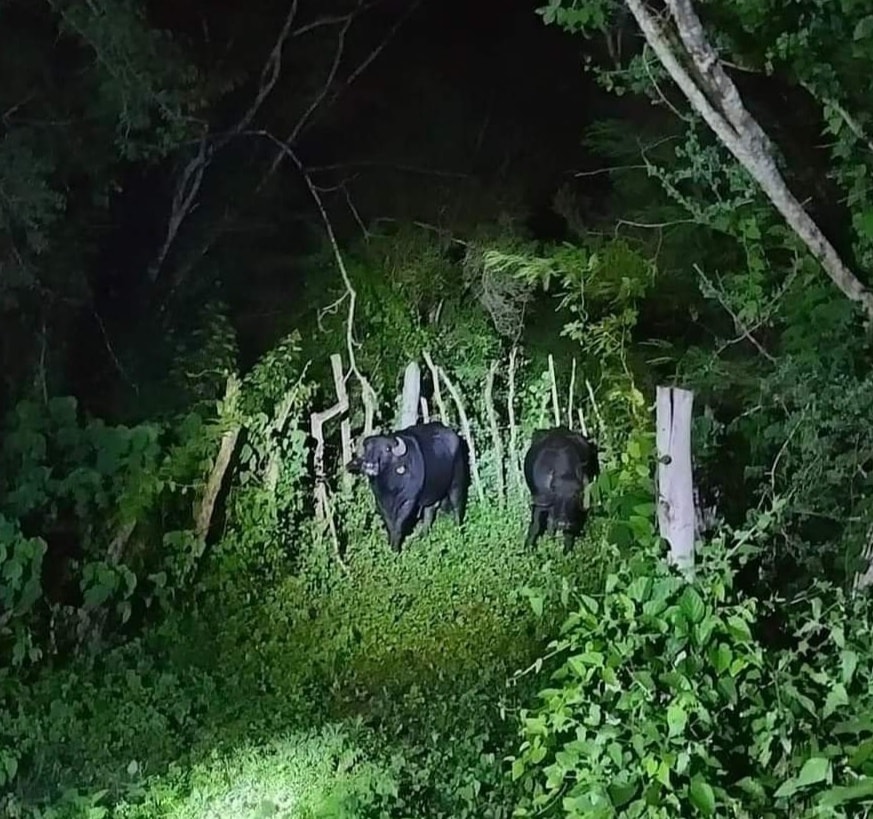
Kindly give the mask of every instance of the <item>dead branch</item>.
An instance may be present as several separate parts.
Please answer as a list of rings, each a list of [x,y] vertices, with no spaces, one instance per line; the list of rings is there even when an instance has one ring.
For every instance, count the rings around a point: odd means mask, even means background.
[[[312,414],[310,420],[310,432],[316,443],[314,454],[314,466],[316,490],[316,514],[321,519],[327,519],[327,478],[324,461],[324,450],[325,444],[323,430],[324,424],[336,417],[348,411],[349,403],[344,381],[341,357],[337,354],[332,354],[330,360],[337,399],[333,405],[324,410]]]
[[[438,366],[437,370],[452,398],[457,410],[463,435],[467,442],[469,448],[470,464],[472,476],[480,502],[485,503],[485,496],[479,472],[475,444],[472,433],[472,429],[467,416],[459,390],[449,378],[444,369]]]
[[[517,487],[521,485],[521,470],[519,462],[518,443],[518,427],[516,422],[515,409],[514,405],[515,401],[516,384],[515,380],[516,374],[518,351],[518,346],[513,346],[510,351],[508,373],[508,388],[507,405],[509,429],[509,444],[510,454],[509,461],[514,480]]]
[[[112,566],[119,566],[123,562],[125,549],[137,525],[137,520],[129,521],[119,528],[115,535],[110,542],[107,557],[108,564]]]
[[[320,214],[334,257],[345,287],[348,298],[348,305],[346,325],[346,350],[349,360],[350,370],[360,385],[365,412],[364,437],[373,433],[374,421],[378,399],[369,381],[358,368],[355,353],[354,325],[357,294],[353,286],[336,238],[331,221],[327,214],[322,198],[312,182],[308,172],[296,154],[290,147],[267,132],[262,132],[263,135],[278,145],[283,152],[289,157],[299,172],[311,195]]]
[[[873,525],[868,530],[866,543],[863,551],[860,556],[862,568],[857,571],[853,579],[852,590],[855,595],[869,588],[873,583]]]
[[[273,89],[281,73],[282,53],[298,10],[298,0],[293,0],[276,40],[261,71],[257,92],[252,103],[236,124],[220,137],[211,139],[207,131],[200,138],[197,154],[188,162],[183,170],[175,189],[166,231],[160,250],[148,270],[150,281],[155,282],[184,221],[194,209],[202,184],[205,172],[211,163],[214,154],[247,128]]]
[[[384,49],[418,4],[414,2],[395,25],[349,76],[341,88],[335,92],[326,106],[324,101],[334,81],[345,46],[345,32],[359,14],[375,4],[359,2],[354,10],[345,15],[327,16],[290,30],[297,13],[298,0],[293,0],[291,7],[263,69],[255,101],[235,126],[220,135],[210,138],[206,135],[201,139],[198,154],[186,165],[177,184],[165,239],[156,259],[148,269],[153,282],[157,279],[183,223],[196,206],[196,200],[201,188],[204,174],[208,168],[215,153],[232,139],[244,134],[280,76],[283,49],[289,40],[329,25],[341,25],[341,32],[331,69],[321,89],[290,132],[286,142],[291,146],[313,122],[313,116],[319,106],[327,107],[335,102],[339,95],[353,83]],[[234,218],[234,212],[228,207],[219,223],[206,239],[199,253],[174,276],[176,282],[182,280],[190,271],[198,259],[203,257],[221,236],[225,228]],[[255,189],[256,195],[272,177],[286,153],[279,149],[274,161],[262,175]]]
[[[548,356],[548,364],[550,380],[551,394],[555,426],[560,426],[560,410],[557,390],[557,386],[554,362],[553,356],[550,352]]]
[[[575,386],[577,363],[576,358],[573,357],[572,362],[571,375],[568,393],[567,418],[568,427],[572,428],[573,424],[573,406]]]
[[[710,44],[691,0],[665,0],[684,50],[683,56],[694,66],[694,76],[683,64],[662,23],[643,0],[625,0],[648,42],[674,81],[694,108],[760,187],[788,224],[822,266],[833,282],[846,297],[860,304],[869,320],[873,320],[873,295],[854,275],[788,187],[776,164],[769,138],[745,107],[739,93]]]
[[[330,497],[324,461],[325,440],[323,430],[324,424],[336,417],[348,411],[349,403],[345,387],[341,356],[334,354],[330,358],[337,399],[336,403],[323,411],[312,414],[310,420],[310,433],[316,442],[313,460],[315,476],[315,487],[316,515],[319,520],[326,522],[334,548],[336,558],[342,569],[346,568],[341,556],[339,540],[331,508]]]
[[[210,527],[217,499],[240,435],[241,427],[237,425],[223,433],[217,456],[212,470],[207,481],[205,490],[195,520],[195,532],[198,542],[204,542]]]
[[[605,428],[603,419],[600,413],[598,405],[595,396],[593,388],[589,380],[586,377],[585,382],[586,387],[597,422],[598,429],[601,436]],[[587,437],[587,433],[584,429],[584,418],[580,418],[583,428],[583,432]]]
[[[392,162],[385,160],[353,160],[346,162],[338,162],[324,165],[310,166],[309,170],[311,174],[347,170],[354,168],[369,168],[391,170],[406,173],[452,179],[470,179],[470,174],[464,172],[439,169],[434,169],[413,165]]]
[[[588,431],[585,419],[584,413],[581,407],[577,410],[580,432],[587,438],[588,436]]]
[[[347,416],[341,420],[340,429],[343,465],[349,463],[353,456],[353,450],[350,418]],[[353,481],[352,475],[346,470],[342,468],[341,475],[341,480],[344,488],[348,489],[352,485]]]
[[[294,385],[285,395],[279,405],[273,420],[265,432],[266,437],[282,435],[296,399],[297,389],[305,377],[311,361],[307,361]],[[270,454],[265,472],[264,484],[269,492],[274,492],[277,486],[281,468],[281,451],[274,447]]]
[[[206,539],[215,509],[215,505],[239,438],[242,424],[235,421],[222,435],[218,451],[211,471],[207,479],[204,491],[195,511],[195,533],[197,540],[197,553],[193,555],[195,563],[201,558],[206,547]],[[235,374],[231,374],[227,380],[222,412],[232,416],[238,404],[241,383]]]
[[[319,92],[285,139],[284,144],[290,146],[295,144],[305,129],[315,121],[313,117],[317,109],[321,106],[335,81],[341,59],[345,50],[345,38],[352,23],[365,7],[360,0],[356,9],[342,18],[337,18],[335,22],[342,23],[337,39],[337,45],[333,61],[327,77]],[[323,110],[329,109],[343,92],[349,88],[383,51],[399,29],[417,8],[422,0],[415,0],[398,19],[382,40],[361,62],[348,76],[342,86],[333,93]],[[256,192],[260,190],[273,175],[287,154],[280,150],[257,186]]]
[[[442,396],[440,385],[440,380],[438,370],[428,350],[423,350],[422,355],[430,371],[433,385],[433,398],[439,413],[439,420],[444,424],[449,423],[449,416],[446,405]]]
[[[490,425],[493,451],[495,464],[497,489],[500,503],[504,504],[506,497],[506,487],[504,469],[504,457],[503,446],[498,423],[498,418],[494,402],[494,385],[497,369],[499,365],[499,360],[495,360],[490,366],[486,380],[484,395],[485,406]]]

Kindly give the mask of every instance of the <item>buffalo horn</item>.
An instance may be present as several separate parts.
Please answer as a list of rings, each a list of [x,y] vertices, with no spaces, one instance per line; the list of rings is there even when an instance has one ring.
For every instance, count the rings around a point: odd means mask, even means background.
[[[407,445],[404,439],[400,437],[395,437],[395,444],[392,448],[391,453],[396,457],[401,457],[406,454],[407,450]]]

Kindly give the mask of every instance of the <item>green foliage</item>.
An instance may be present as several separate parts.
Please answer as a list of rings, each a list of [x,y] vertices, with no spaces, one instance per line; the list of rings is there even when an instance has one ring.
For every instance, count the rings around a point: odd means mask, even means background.
[[[174,434],[156,424],[112,427],[98,420],[80,419],[76,402],[70,398],[55,398],[46,403],[20,402],[7,420],[0,448],[0,513],[4,522],[0,539],[0,570],[10,580],[9,597],[2,619],[5,661],[34,662],[70,643],[80,644],[108,625],[117,629],[127,622],[136,608],[163,600],[183,585],[196,549],[192,541],[190,507],[185,499],[206,472],[220,428],[192,413]],[[48,613],[51,625],[47,629],[44,615]]]
[[[236,334],[228,316],[227,305],[217,299],[206,303],[196,316],[195,324],[184,334],[175,334],[180,336],[176,343],[168,380],[170,389],[175,393],[175,399],[179,406],[187,407],[201,401],[215,401],[225,388],[228,375],[237,372],[239,351]]]
[[[609,574],[598,594],[582,594],[546,654],[533,668],[548,668],[550,685],[538,694],[539,705],[521,712],[523,742],[512,759],[512,776],[526,791],[515,814],[571,817],[731,815],[743,817],[850,816],[854,807],[873,802],[869,761],[871,689],[871,608],[868,601],[848,601],[839,589],[827,584],[783,607],[797,644],[791,651],[770,657],[755,637],[758,602],[735,594],[730,555],[767,536],[777,517],[763,513],[747,530],[734,533],[730,552],[721,540],[706,545],[694,583],[674,575],[662,558],[652,520],[645,438],[635,440],[618,470],[609,469],[597,491],[607,493],[613,511],[625,506],[621,517],[632,537],[623,546],[634,553]],[[606,538],[620,543],[613,528]]]
[[[287,562],[307,507],[307,475],[308,457],[305,410],[314,392],[314,385],[307,377],[308,364],[302,362],[300,334],[295,331],[262,358],[243,380],[237,416],[244,425],[244,434],[239,453],[234,484],[227,501],[228,532],[216,547],[212,578],[217,583],[246,587],[244,579],[255,583],[265,571],[271,575]]]
[[[192,115],[204,102],[198,89],[199,78],[196,71],[182,57],[178,48],[167,34],[150,28],[141,5],[133,0],[96,0],[86,3],[53,0],[50,4],[60,20],[61,30],[85,46],[94,65],[88,73],[88,89],[93,95],[90,102],[98,120],[115,130],[116,147],[123,159],[150,159],[164,156],[192,134]]]
[[[0,218],[3,231],[9,235],[22,237],[28,249],[37,255],[45,250],[49,242],[48,235],[53,222],[60,217],[64,206],[64,197],[51,187],[52,164],[49,159],[34,152],[32,134],[26,131],[15,131],[5,135],[0,145]],[[26,282],[12,280],[6,286],[13,286]],[[14,269],[20,276],[25,272],[17,265]]]
[[[39,659],[40,653],[34,643],[34,635],[30,627],[30,616],[33,608],[41,596],[41,571],[46,549],[46,543],[39,538],[24,538],[16,522],[0,515],[0,565],[3,582],[0,592],[0,602],[2,609],[0,616],[0,638],[4,647],[4,652],[13,666],[21,666],[27,660],[33,661]]]

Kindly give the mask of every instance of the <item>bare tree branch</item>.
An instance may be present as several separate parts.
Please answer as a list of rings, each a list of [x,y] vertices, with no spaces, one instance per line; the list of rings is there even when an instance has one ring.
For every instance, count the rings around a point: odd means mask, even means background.
[[[694,76],[681,60],[664,26],[643,0],[626,0],[626,4],[635,18],[647,41],[682,92],[717,136],[758,184],[792,229],[822,266],[829,277],[845,296],[861,305],[869,320],[873,320],[873,295],[851,271],[788,187],[777,166],[769,138],[745,107],[734,83],[726,73],[715,51],[709,43],[701,22],[690,0],[665,0],[686,57],[694,69]]]
[[[292,0],[289,10],[278,36],[261,72],[258,89],[254,101],[232,129],[216,139],[210,139],[208,132],[202,136],[197,153],[186,165],[176,186],[164,241],[155,259],[149,267],[148,274],[151,281],[156,281],[183,223],[193,210],[202,185],[204,175],[216,151],[223,147],[235,136],[247,128],[276,84],[281,73],[282,53],[298,10],[298,0]]]
[[[321,196],[313,183],[307,170],[291,147],[266,132],[261,134],[280,146],[282,150],[296,167],[311,195],[321,216],[336,263],[343,281],[348,299],[348,307],[346,329],[346,344],[350,369],[361,387],[365,413],[364,436],[372,434],[375,412],[378,401],[376,394],[368,380],[358,368],[355,353],[354,326],[357,295],[344,262],[332,224],[328,216]]]
[[[345,48],[345,38],[349,28],[356,17],[366,6],[360,1],[355,11],[347,15],[337,39],[337,45],[333,62],[327,78],[319,93],[306,110],[284,141],[285,145],[294,145],[306,128],[312,124],[312,118],[327,96],[334,82]],[[348,76],[342,86],[333,93],[323,110],[329,109],[343,92],[349,88],[375,59],[380,55],[399,29],[419,6],[422,0],[413,0],[381,41]],[[260,190],[273,175],[285,157],[284,151],[278,150],[275,158],[257,186],[256,191]]]
[[[353,11],[344,15],[325,16],[295,29],[290,28],[297,14],[298,0],[293,0],[291,8],[263,70],[256,100],[237,124],[217,139],[213,136],[212,144],[207,156],[201,159],[200,154],[188,163],[178,184],[165,241],[156,260],[149,269],[151,280],[156,280],[183,222],[191,212],[202,184],[203,175],[216,151],[232,139],[245,134],[255,115],[280,76],[283,48],[289,40],[330,25],[340,25],[337,46],[328,76],[315,98],[306,109],[283,143],[293,146],[308,127],[313,124],[315,114],[319,108],[328,109],[338,98],[382,52],[400,27],[420,4],[421,0],[413,1],[380,42],[351,73],[325,104],[325,100],[333,84],[344,52],[346,32],[358,15],[374,6],[376,2],[367,3],[360,0]],[[203,257],[220,238],[232,218],[232,211],[228,209],[203,243],[200,251],[175,277],[177,282],[184,279],[199,259]],[[286,155],[280,146],[274,160],[262,175],[253,192],[257,195],[272,177]],[[205,135],[200,144],[206,144],[208,139]],[[261,135],[260,131],[249,134]]]

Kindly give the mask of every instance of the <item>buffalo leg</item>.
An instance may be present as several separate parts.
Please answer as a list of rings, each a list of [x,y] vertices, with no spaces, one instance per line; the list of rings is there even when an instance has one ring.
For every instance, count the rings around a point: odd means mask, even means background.
[[[411,501],[404,501],[400,506],[395,509],[390,521],[386,520],[386,526],[388,530],[389,542],[391,547],[395,552],[400,553],[403,541],[407,533],[407,528],[415,510],[415,504]]]
[[[433,524],[437,510],[437,503],[424,508],[423,513],[422,534],[427,534],[430,530]]]
[[[526,541],[526,546],[530,547],[534,546],[543,529],[544,518],[547,514],[547,510],[544,510],[536,506],[531,506],[531,519],[528,530]]]
[[[458,458],[455,463],[453,478],[448,494],[448,499],[453,510],[456,523],[459,527],[463,525],[466,512],[469,477],[469,471],[466,463],[463,458]]]
[[[575,540],[575,534],[565,531],[563,535],[563,542],[564,550],[568,552],[572,550]]]
[[[556,532],[556,521],[554,515],[551,513],[549,513],[547,519],[546,528],[548,536],[553,536]]]

